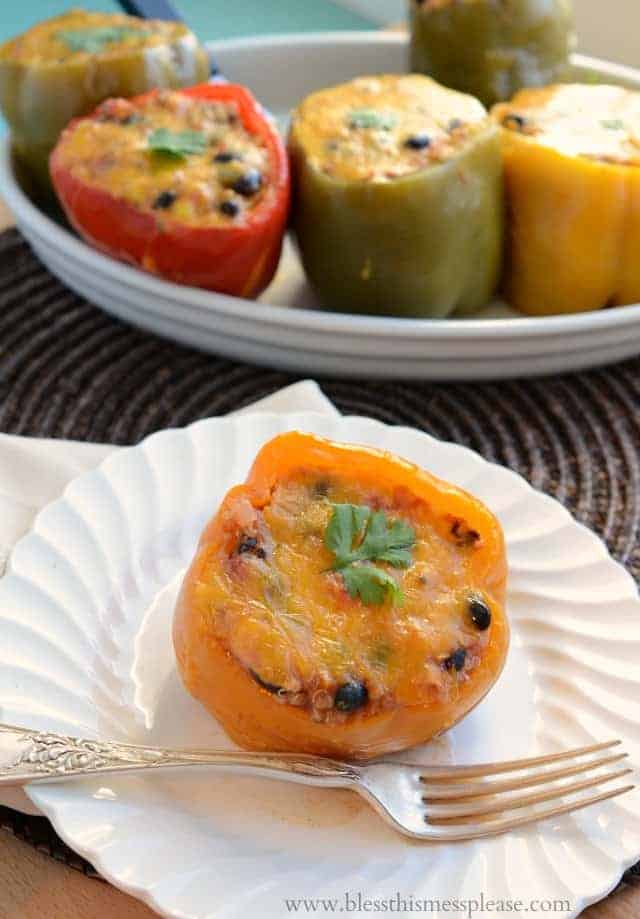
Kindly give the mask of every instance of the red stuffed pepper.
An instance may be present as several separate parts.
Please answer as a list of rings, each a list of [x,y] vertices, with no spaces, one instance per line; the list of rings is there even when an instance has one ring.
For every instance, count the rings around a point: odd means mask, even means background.
[[[287,155],[276,128],[247,89],[234,84],[204,84],[177,91],[156,90],[131,99],[110,99],[100,105],[92,115],[72,121],[63,133],[50,158],[50,170],[55,190],[72,225],[87,241],[108,254],[174,282],[196,286],[242,297],[255,297],[269,284],[277,268],[289,210],[290,188]]]

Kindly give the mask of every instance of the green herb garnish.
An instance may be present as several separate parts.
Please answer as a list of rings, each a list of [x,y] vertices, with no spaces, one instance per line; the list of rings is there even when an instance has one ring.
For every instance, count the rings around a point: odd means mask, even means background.
[[[120,42],[127,38],[147,35],[144,31],[124,26],[109,26],[105,27],[82,28],[61,31],[55,36],[73,52],[99,53],[106,45]]]
[[[368,605],[382,605],[389,593],[394,600],[401,601],[402,593],[395,579],[383,569],[368,564],[364,565],[353,565],[341,570],[345,586],[350,596],[354,599],[359,595],[361,600]]]
[[[625,123],[620,119],[606,119],[601,121],[603,127],[609,130],[623,130],[625,127]]]
[[[393,129],[397,122],[397,116],[392,113],[378,111],[370,109],[353,110],[348,117],[348,123],[351,128],[374,129],[388,131]]]
[[[151,133],[148,138],[148,146],[153,151],[184,159],[187,155],[203,153],[207,144],[204,133],[193,131],[172,132],[165,128],[158,128]]]
[[[325,544],[335,557],[333,570],[341,572],[347,591],[353,599],[359,595],[365,604],[381,605],[389,593],[396,601],[401,602],[402,594],[394,578],[385,570],[372,564],[374,562],[385,562],[396,568],[408,568],[412,560],[411,550],[415,544],[415,530],[403,520],[390,521],[383,512],[374,512],[367,506],[336,504],[325,533]]]
[[[415,533],[412,527],[401,520],[390,521],[382,511],[373,512],[368,506],[345,504],[336,504],[325,534],[325,545],[336,557],[334,568],[338,569],[357,561],[385,561],[399,568],[407,568],[411,563],[411,550],[415,543]]]
[[[594,70],[586,70],[582,73],[578,75],[582,83],[586,83],[590,85],[595,85],[600,84],[603,82],[601,74]]]

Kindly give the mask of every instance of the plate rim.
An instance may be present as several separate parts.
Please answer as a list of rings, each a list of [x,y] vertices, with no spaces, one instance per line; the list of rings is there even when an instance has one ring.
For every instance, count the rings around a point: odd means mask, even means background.
[[[486,342],[512,338],[542,339],[560,334],[597,333],[605,329],[620,329],[640,323],[640,303],[589,312],[538,317],[526,316],[486,319],[461,318],[443,320],[360,315],[277,305],[230,296],[164,280],[102,253],[53,220],[31,200],[18,183],[13,166],[10,135],[6,134],[0,146],[0,190],[19,227],[22,221],[57,251],[76,261],[93,265],[100,274],[154,298],[186,302],[193,308],[261,326],[288,327],[293,330],[338,335],[366,335],[376,339],[418,337],[425,342],[442,340]],[[408,37],[403,32],[367,30],[314,32],[242,37],[205,42],[215,52],[314,45],[405,45]],[[579,66],[609,70],[613,76],[635,80],[640,84],[640,71],[594,58],[573,55],[574,62]]]
[[[632,590],[635,603],[640,601],[640,594],[636,582],[626,567],[612,556],[607,546],[597,533],[577,519],[561,502],[535,487],[519,473],[502,464],[489,460],[468,446],[451,441],[440,439],[429,433],[405,424],[393,425],[362,415],[342,415],[333,420],[344,424],[365,422],[370,428],[379,430],[410,431],[412,436],[418,435],[426,446],[436,444],[445,448],[453,447],[462,454],[472,457],[477,468],[495,468],[519,481],[524,493],[535,494],[537,501],[554,504],[558,512],[566,521],[586,534],[593,545],[597,545],[600,555],[617,568]],[[132,451],[144,452],[147,442],[176,435],[189,436],[188,432],[193,429],[232,422],[250,425],[253,419],[273,420],[276,425],[282,424],[283,417],[294,419],[297,427],[304,427],[304,419],[327,418],[324,413],[316,411],[283,412],[251,412],[243,416],[217,416],[200,420],[185,426],[169,428],[152,433],[137,444],[124,448],[108,456],[95,468],[81,474],[68,483],[60,497],[38,513],[31,529],[16,544],[16,548],[28,541],[37,530],[40,518],[53,505],[62,505],[71,498],[68,494],[88,480],[103,475],[105,467],[126,462],[126,455]],[[43,786],[45,797],[44,801],[37,785],[25,789],[29,797],[51,821],[60,837],[73,849],[93,864],[105,878],[119,888],[135,896],[163,915],[182,917],[182,913],[173,910],[169,912],[154,898],[153,889],[133,882],[129,876],[123,877],[105,867],[101,852],[96,855],[88,845],[80,844],[59,824],[56,804],[46,801],[46,786]],[[594,893],[580,896],[573,894],[571,917],[577,917],[586,907],[603,899],[616,887],[623,873],[637,861],[640,852],[628,858],[615,857],[615,875]],[[7,570],[8,576],[13,570],[10,563]]]

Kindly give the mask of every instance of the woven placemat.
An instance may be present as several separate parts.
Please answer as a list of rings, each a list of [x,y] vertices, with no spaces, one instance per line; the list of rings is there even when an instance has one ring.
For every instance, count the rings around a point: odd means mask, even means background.
[[[15,229],[0,234],[0,431],[119,444],[134,444],[151,432],[239,408],[295,380],[294,376],[211,357],[135,330],[111,318],[70,292],[47,272]],[[534,381],[447,385],[426,383],[374,382],[326,379],[320,385],[342,412],[368,415],[393,424],[407,424],[474,449],[488,459],[507,465],[567,506],[577,518],[602,535],[613,554],[638,578],[640,569],[640,362],[639,358],[601,370]],[[95,876],[93,869],[64,845],[44,818],[31,818],[0,807],[0,824],[54,857]],[[640,864],[631,871],[640,876]]]

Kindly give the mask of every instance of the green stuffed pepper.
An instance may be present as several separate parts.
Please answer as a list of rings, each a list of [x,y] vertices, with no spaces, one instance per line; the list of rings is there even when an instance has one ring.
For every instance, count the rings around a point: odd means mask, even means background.
[[[521,88],[559,82],[569,77],[569,56],[574,42],[571,0],[410,0],[411,14],[411,70],[427,74],[448,86],[476,96],[487,106],[509,99]]]
[[[48,157],[62,130],[72,118],[88,113],[107,97],[138,95],[154,87],[182,87],[205,81],[209,74],[208,54],[184,24],[176,22],[148,21],[119,14],[90,13],[80,10],[71,11],[43,22],[0,46],[0,108],[11,128],[14,151],[43,187],[48,187]]]
[[[434,318],[477,311],[490,299],[499,278],[503,225],[502,172],[499,135],[479,100],[445,88],[425,77],[388,75],[363,78],[310,95],[294,113],[289,140],[294,182],[294,227],[307,278],[327,308],[350,312]]]

